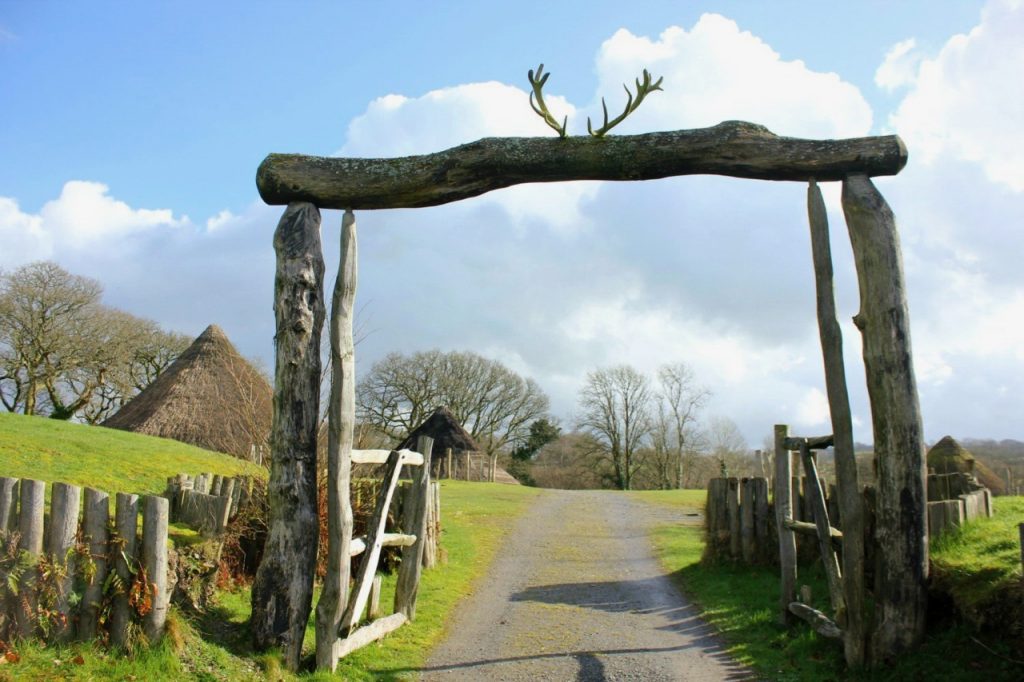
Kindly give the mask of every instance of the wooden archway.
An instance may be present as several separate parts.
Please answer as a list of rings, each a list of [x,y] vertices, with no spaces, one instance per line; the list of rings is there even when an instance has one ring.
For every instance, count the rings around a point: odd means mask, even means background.
[[[329,570],[317,612],[317,667],[334,669],[337,656],[336,642],[347,599],[348,572],[347,549],[352,533],[348,491],[353,437],[355,369],[352,324],[357,274],[355,210],[435,206],[517,184],[574,180],[646,180],[689,174],[713,174],[764,180],[809,182],[808,205],[815,267],[819,322],[833,426],[844,532],[843,581],[847,609],[841,620],[847,662],[863,664],[869,642],[872,661],[884,661],[919,643],[924,633],[928,560],[923,432],[912,360],[904,274],[894,214],[869,178],[896,174],[906,165],[907,149],[897,136],[812,140],[781,137],[756,124],[731,120],[709,128],[600,138],[489,138],[433,154],[387,159],[333,158],[270,154],[259,167],[256,185],[267,204],[288,205],[273,237],[277,260],[275,287],[275,392],[272,446],[270,535],[253,590],[253,627],[258,645],[283,647],[287,664],[296,667],[310,610],[317,539],[316,486],[316,427],[319,410],[320,334],[325,315],[319,208],[345,209],[341,238],[341,262],[335,284],[330,325],[332,372],[328,458]],[[838,324],[836,320],[825,209],[817,182],[842,181],[842,202],[856,264],[862,307],[854,320],[863,337],[863,352],[878,465],[877,519],[881,564],[875,591],[876,624],[869,638],[864,612],[862,516]]]

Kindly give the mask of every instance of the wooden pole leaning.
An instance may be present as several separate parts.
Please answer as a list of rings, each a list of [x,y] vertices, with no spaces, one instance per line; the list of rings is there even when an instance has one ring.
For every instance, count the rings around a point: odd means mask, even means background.
[[[877,626],[873,632],[870,647],[872,663],[883,663],[920,644],[924,637],[927,599],[926,584],[929,557],[926,521],[925,451],[921,415],[912,358],[905,278],[895,218],[887,203],[866,175],[851,175],[843,181],[842,202],[856,265],[860,296],[860,310],[853,320],[862,334],[864,360],[878,468],[876,534],[880,557],[875,589]]]
[[[864,511],[854,450],[852,422],[843,357],[841,328],[838,323],[834,298],[833,270],[827,213],[820,189],[812,179],[808,189],[807,199],[816,292],[818,327],[823,356],[825,379],[831,417],[839,510],[843,530],[842,577],[846,608],[845,619],[838,619],[844,633],[844,654],[848,666],[855,668],[864,665],[866,650],[866,626],[864,614],[865,591],[864,584]]]
[[[334,670],[338,658],[337,645],[341,621],[347,605],[353,523],[353,515],[350,497],[351,469],[355,416],[355,364],[353,330],[358,273],[357,233],[355,215],[347,210],[342,219],[340,243],[341,256],[333,293],[331,315],[329,326],[331,351],[331,385],[328,413],[328,475],[327,479],[328,527],[327,568],[316,612],[316,665],[319,670]]]
[[[433,445],[433,439],[421,435],[417,442],[417,449],[422,453],[424,460],[423,466],[416,470],[413,480],[407,491],[403,514],[403,531],[416,535],[416,542],[411,546],[404,548],[396,586],[394,613],[402,613],[411,621],[415,616],[416,604],[421,573],[424,548],[427,537],[426,527],[430,485],[430,461]]]

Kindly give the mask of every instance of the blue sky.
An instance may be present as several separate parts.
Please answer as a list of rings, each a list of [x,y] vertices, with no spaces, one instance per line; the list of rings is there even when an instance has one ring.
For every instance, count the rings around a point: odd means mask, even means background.
[[[259,161],[270,151],[367,156],[428,152],[493,134],[548,134],[525,105],[526,70],[543,61],[553,75],[546,88],[579,133],[605,94],[614,110],[622,82],[646,66],[667,81],[622,129],[624,133],[707,125],[733,117],[764,123],[782,135],[838,137],[897,131],[910,146],[911,163],[900,177],[879,181],[903,228],[922,401],[927,435],[1024,437],[1021,399],[1024,281],[1017,268],[1024,203],[1021,136],[1024,12],[1019,1],[810,3],[590,2],[78,3],[0,2],[0,268],[45,256],[104,283],[107,301],[189,334],[219,322],[243,352],[271,361],[271,235],[279,210],[261,206],[252,181]],[[828,429],[823,419],[802,186],[688,178],[639,185],[577,184],[503,191],[450,208],[361,213],[361,305],[370,335],[358,350],[361,369],[391,350],[466,348],[489,355],[538,380],[552,396],[555,414],[568,424],[580,382],[588,369],[625,360],[652,371],[660,362],[687,360],[716,395],[708,413],[729,416],[757,446],[776,420],[810,431]],[[832,187],[829,196],[842,309],[848,320],[857,305],[842,217]],[[857,332],[845,325],[849,372],[860,372]],[[325,212],[324,234],[330,269],[339,216]],[[871,440],[862,387],[853,391],[864,440]],[[409,286],[408,273],[422,276],[425,286]]]

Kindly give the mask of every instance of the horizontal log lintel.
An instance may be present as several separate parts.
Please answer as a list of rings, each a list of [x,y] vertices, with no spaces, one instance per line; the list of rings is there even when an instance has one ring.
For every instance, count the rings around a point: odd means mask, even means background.
[[[896,135],[830,140],[813,140],[778,136],[763,126],[741,121],[728,121],[709,128],[594,138],[589,136],[512,138],[487,138],[432,154],[391,158],[338,158],[275,153],[267,156],[257,171],[256,183],[263,201],[274,206],[302,200],[327,209],[374,209],[428,207],[461,200],[517,184],[582,180],[638,181],[685,175],[708,174],[776,181],[839,181],[852,174],[875,176],[897,174],[907,163],[907,149]]]
[[[359,628],[346,638],[338,639],[335,646],[336,658],[341,658],[383,637],[408,622],[408,618],[403,613],[396,613],[379,619]]]
[[[381,545],[382,547],[395,546],[404,547],[414,545],[417,536],[408,534],[388,533],[384,533]],[[350,547],[350,556],[356,556],[364,552],[366,549],[365,537],[356,537],[352,539]]]

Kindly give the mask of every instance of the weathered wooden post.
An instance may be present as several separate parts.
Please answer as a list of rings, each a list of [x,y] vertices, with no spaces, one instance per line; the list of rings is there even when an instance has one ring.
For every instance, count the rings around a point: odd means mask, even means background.
[[[396,614],[402,613],[410,620],[414,619],[422,566],[422,560],[426,537],[426,508],[430,482],[430,463],[433,445],[433,439],[421,435],[417,442],[417,450],[424,456],[424,464],[416,470],[412,483],[407,489],[403,513],[403,531],[416,535],[416,541],[410,546],[404,547],[395,592],[394,609]]]
[[[42,554],[44,541],[44,514],[45,482],[37,480],[22,479],[20,485],[19,532],[20,536],[19,549],[25,551],[31,558],[37,558]],[[19,625],[19,631],[23,637],[30,637],[35,633],[37,623],[35,616],[37,601],[33,586],[37,574],[35,567],[30,567],[23,576],[18,590],[25,598],[25,608],[18,609],[16,617]]]
[[[73,548],[78,529],[81,494],[81,488],[64,483],[56,482],[51,485],[51,499],[50,522],[47,534],[46,550],[51,561],[64,567],[65,575],[59,582],[54,606],[54,610],[63,616],[53,630],[54,641],[66,641],[72,634],[71,606],[69,600],[73,588],[75,565],[74,555],[69,551]]]
[[[18,519],[19,479],[4,477],[0,479],[0,531],[10,531],[17,529]]]
[[[358,277],[358,255],[356,222],[353,212],[347,211],[343,216],[340,241],[341,258],[333,292],[329,329],[331,349],[331,385],[328,413],[328,471],[327,484],[328,506],[328,533],[327,568],[316,612],[316,665],[319,670],[334,670],[338,658],[337,646],[340,625],[348,603],[348,593],[353,516],[350,499],[351,455],[353,446],[355,413],[355,365],[353,331],[354,308]]]
[[[925,454],[922,424],[911,351],[910,330],[902,259],[894,215],[867,175],[851,175],[843,181],[842,202],[855,259],[860,293],[860,311],[853,319],[863,337],[863,352],[878,467],[877,494],[877,537],[881,558],[875,589],[878,624],[872,636],[872,662],[882,662],[918,645],[924,637],[927,598],[925,583],[928,572],[928,547],[926,523]]]
[[[851,416],[843,357],[842,334],[837,319],[834,297],[833,269],[827,213],[820,189],[812,179],[808,189],[807,200],[815,281],[819,335],[823,353],[824,371],[833,432],[838,514],[836,526],[842,520],[843,535],[842,570],[846,612],[845,622],[840,623],[844,631],[844,651],[847,664],[854,668],[865,663],[866,625],[863,611],[865,598],[864,581],[864,524],[862,499],[855,456]]]
[[[170,600],[167,577],[168,565],[168,553],[167,549],[169,505],[167,499],[159,496],[144,496],[143,501],[143,519],[142,562],[153,591],[151,610],[143,617],[143,630],[150,642],[157,642],[163,635]]]
[[[743,561],[749,565],[754,563],[756,546],[755,535],[754,510],[755,506],[754,493],[754,478],[743,478],[740,483],[740,536]]]
[[[763,477],[753,478],[754,516],[756,553],[755,561],[766,564],[770,564],[774,548],[773,538],[769,538],[769,492],[768,479]]]
[[[780,590],[780,624],[787,625],[792,622],[793,617],[789,610],[789,605],[795,600],[797,576],[796,545],[794,532],[787,527],[787,520],[793,517],[793,508],[791,496],[792,488],[792,464],[790,454],[784,443],[788,435],[788,425],[774,425],[775,443],[775,470],[774,498],[775,514],[779,540],[779,555],[781,575]]]
[[[129,625],[131,620],[128,590],[133,576],[133,567],[128,561],[134,562],[136,557],[138,506],[138,496],[133,494],[117,493],[115,505],[115,530],[118,546],[112,546],[113,569],[120,579],[121,587],[114,595],[110,619],[110,629],[111,641],[115,646],[123,647],[127,644]]]
[[[321,367],[320,356],[320,337],[325,313],[322,286],[324,267],[320,244],[320,212],[312,203],[294,202],[287,207],[274,234],[274,244],[277,260],[275,282],[275,383],[271,440],[271,468],[268,486],[269,529],[263,557],[253,585],[251,624],[256,648],[281,647],[286,667],[294,671],[298,667],[305,630],[310,611],[318,543],[316,452]]]
[[[446,470],[448,479],[453,479],[452,471],[453,455],[452,448],[446,448],[446,457],[447,463]]]
[[[739,482],[737,478],[733,477],[728,477],[726,484],[726,493],[729,539],[729,550],[730,558],[734,560],[741,558],[741,530],[740,509]]]
[[[110,517],[109,506],[109,495],[105,492],[86,487],[83,515],[83,533],[89,548],[89,555],[94,567],[91,579],[84,591],[79,626],[79,638],[85,640],[92,639],[97,634],[99,610],[104,585],[108,571],[109,533],[108,529]]]

